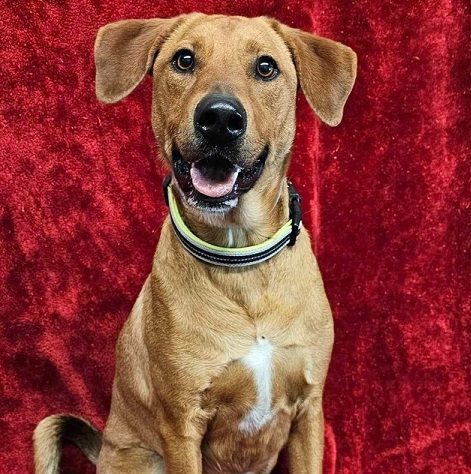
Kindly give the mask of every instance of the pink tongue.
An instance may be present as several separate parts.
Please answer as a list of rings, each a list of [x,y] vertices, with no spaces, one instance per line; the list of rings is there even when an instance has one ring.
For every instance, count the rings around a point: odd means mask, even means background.
[[[199,169],[192,165],[190,173],[193,185],[198,192],[206,196],[214,198],[221,197],[231,192],[238,177],[238,171],[231,171],[223,181],[218,181],[216,182],[212,181],[202,173]]]

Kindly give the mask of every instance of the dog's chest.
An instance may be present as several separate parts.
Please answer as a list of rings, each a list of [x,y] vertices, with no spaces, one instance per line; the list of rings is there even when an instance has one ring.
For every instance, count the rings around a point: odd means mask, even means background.
[[[278,453],[285,443],[290,430],[291,423],[299,406],[312,392],[314,386],[310,374],[311,356],[310,351],[298,346],[282,346],[268,336],[258,336],[242,356],[228,364],[220,374],[214,379],[204,395],[204,405],[214,413],[206,434],[203,450],[207,463],[225,467],[219,472],[241,472],[262,470],[266,462]],[[234,446],[246,448],[234,450]],[[234,470],[236,465],[241,471]]]
[[[307,398],[314,385],[311,374],[312,358],[311,352],[305,348],[293,345],[286,347],[278,344],[268,336],[258,336],[242,356],[229,363],[219,375],[213,379],[205,394],[205,403],[215,409],[219,418],[224,419],[224,423],[243,435],[253,435],[269,426],[280,413],[291,416],[297,405]]]

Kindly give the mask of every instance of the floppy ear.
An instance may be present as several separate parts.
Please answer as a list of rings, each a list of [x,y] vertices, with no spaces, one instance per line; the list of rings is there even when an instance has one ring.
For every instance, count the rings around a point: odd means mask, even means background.
[[[335,126],[339,124],[342,118],[344,105],[352,89],[356,76],[357,57],[354,51],[348,47],[340,43],[310,34],[300,30],[291,28],[275,21],[275,30],[281,35],[292,54],[301,87],[311,107],[321,120],[331,126]]]
[[[154,60],[159,48],[181,20],[182,16],[170,19],[124,20],[109,24],[99,29],[95,44],[96,86],[96,94],[99,100],[106,103],[114,103],[129,95],[145,76],[147,72],[151,72]]]

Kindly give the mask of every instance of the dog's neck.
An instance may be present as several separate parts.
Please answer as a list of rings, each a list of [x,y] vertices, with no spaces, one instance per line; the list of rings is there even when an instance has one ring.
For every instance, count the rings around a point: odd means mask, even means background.
[[[289,220],[289,200],[285,177],[281,182],[257,195],[248,193],[241,196],[238,205],[232,210],[226,213],[218,213],[206,214],[184,205],[179,198],[179,206],[183,218],[187,226],[201,239],[208,243],[224,247],[242,247],[254,245],[264,242],[276,233]]]

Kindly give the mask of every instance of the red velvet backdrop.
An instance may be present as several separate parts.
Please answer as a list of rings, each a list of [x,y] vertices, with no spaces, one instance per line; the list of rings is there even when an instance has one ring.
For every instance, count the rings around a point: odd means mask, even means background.
[[[164,212],[160,191],[161,172],[149,123],[150,80],[128,99],[115,106],[100,106],[94,96],[93,42],[97,27],[117,19],[173,15],[192,10],[251,15],[271,15],[285,22],[343,41],[359,53],[359,75],[342,123],[336,130],[318,124],[301,97],[297,141],[291,173],[304,198],[304,218],[315,238],[315,246],[336,320],[336,341],[325,396],[327,446],[325,472],[331,474],[387,473],[460,474],[471,472],[470,435],[470,263],[469,164],[470,110],[469,5],[466,0],[428,1],[262,0],[158,1],[49,1],[1,3],[0,92],[0,250],[1,254],[0,391],[1,473],[15,474],[32,473],[31,434],[35,423],[48,414],[65,411],[79,413],[103,427],[109,406],[116,336],[149,269]],[[78,454],[68,452],[69,473],[93,472]]]

